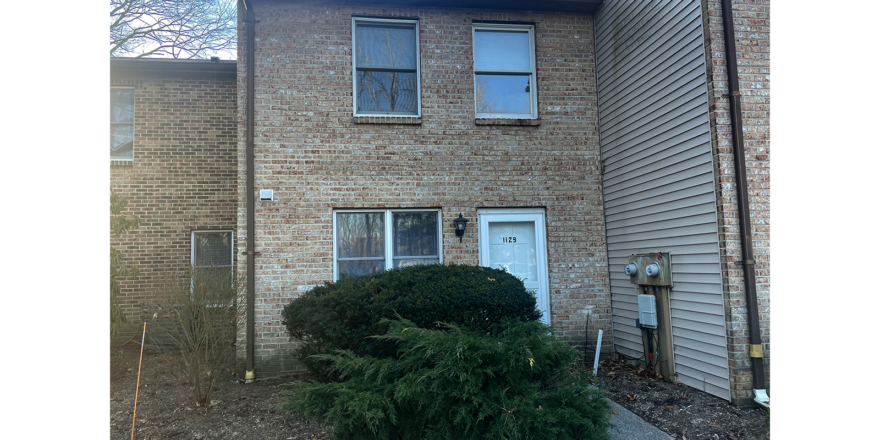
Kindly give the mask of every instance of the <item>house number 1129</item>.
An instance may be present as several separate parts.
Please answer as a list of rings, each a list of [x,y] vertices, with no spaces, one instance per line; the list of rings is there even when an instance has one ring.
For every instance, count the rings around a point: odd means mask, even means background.
[[[516,241],[516,237],[502,237],[502,242],[505,243],[515,243]]]

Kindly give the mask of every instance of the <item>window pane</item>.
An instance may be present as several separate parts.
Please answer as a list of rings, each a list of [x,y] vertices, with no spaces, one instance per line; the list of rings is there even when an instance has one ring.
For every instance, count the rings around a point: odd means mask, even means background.
[[[438,245],[437,212],[402,212],[393,214],[393,224],[394,240],[393,244],[394,256],[431,256],[438,255]],[[397,267],[397,259],[394,266]]]
[[[367,275],[384,271],[385,265],[385,260],[346,260],[344,261],[338,261],[338,274],[340,275],[345,274],[352,277]]]
[[[384,257],[384,213],[337,213],[337,258],[378,257]],[[384,261],[380,261],[383,268]],[[342,267],[342,261],[339,266]]]
[[[414,25],[401,26],[397,25],[367,24],[358,24],[356,30],[356,46],[357,50],[356,59],[358,67],[387,67],[416,68],[416,38]]]
[[[111,145],[110,153],[111,159],[133,159],[133,125],[111,125],[110,141]]]
[[[529,89],[529,75],[475,75],[476,113],[524,114],[532,114]]]
[[[201,232],[195,233],[195,259],[194,266],[199,267],[225,266],[229,268],[232,264],[232,233],[228,232]]]
[[[527,71],[531,70],[529,36],[528,31],[496,31],[476,30],[474,35],[475,61],[475,70],[522,70]]]
[[[111,118],[110,122],[133,122],[134,118],[134,90],[118,89],[111,89]]]
[[[358,112],[387,112],[417,114],[417,89],[416,74],[411,72],[393,72],[357,71],[357,102]]]
[[[397,259],[393,260],[394,263],[393,268],[404,268],[422,265],[435,264],[439,264],[439,258],[435,258],[433,259]]]

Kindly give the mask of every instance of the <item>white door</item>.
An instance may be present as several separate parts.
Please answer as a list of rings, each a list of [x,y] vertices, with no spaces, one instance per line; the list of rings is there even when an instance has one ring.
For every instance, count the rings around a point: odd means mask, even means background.
[[[550,324],[549,288],[546,249],[546,240],[543,210],[527,209],[495,210],[478,210],[479,220],[480,265],[505,270],[521,279],[527,289],[535,294],[538,308],[543,314],[542,322]]]

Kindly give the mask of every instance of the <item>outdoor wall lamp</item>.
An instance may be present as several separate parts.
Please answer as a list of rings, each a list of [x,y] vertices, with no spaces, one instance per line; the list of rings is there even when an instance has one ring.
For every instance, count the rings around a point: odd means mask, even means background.
[[[461,213],[458,218],[454,220],[456,228],[455,233],[460,239],[460,243],[462,242],[462,238],[464,234],[468,221]]]

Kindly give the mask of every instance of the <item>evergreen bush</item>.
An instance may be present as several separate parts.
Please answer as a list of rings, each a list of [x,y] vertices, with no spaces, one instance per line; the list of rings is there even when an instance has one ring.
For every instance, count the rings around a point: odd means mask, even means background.
[[[335,439],[462,440],[467,439],[592,440],[609,439],[607,432],[611,408],[589,371],[582,368],[579,351],[555,338],[543,323],[508,321],[496,326],[492,335],[444,323],[445,331],[418,328],[411,320],[391,321],[389,331],[376,339],[396,343],[398,356],[390,358],[361,357],[350,351],[339,351],[333,355],[315,356],[331,363],[350,379],[346,382],[302,384],[290,394],[284,409],[295,411],[313,420],[333,425]]]
[[[429,328],[440,322],[451,323],[484,333],[491,333],[492,326],[507,318],[523,321],[537,321],[542,315],[537,309],[534,295],[525,288],[521,280],[503,270],[467,265],[426,265],[397,270],[390,270],[369,276],[350,278],[344,277],[337,282],[318,286],[284,307],[284,322],[291,337],[301,343],[297,356],[319,380],[338,380],[339,376],[332,373],[327,363],[310,356],[331,353],[337,350],[349,350],[358,355],[369,355],[382,358],[393,355],[397,347],[387,341],[369,337],[384,334],[388,327],[384,320],[398,316],[410,320],[420,327]]]

